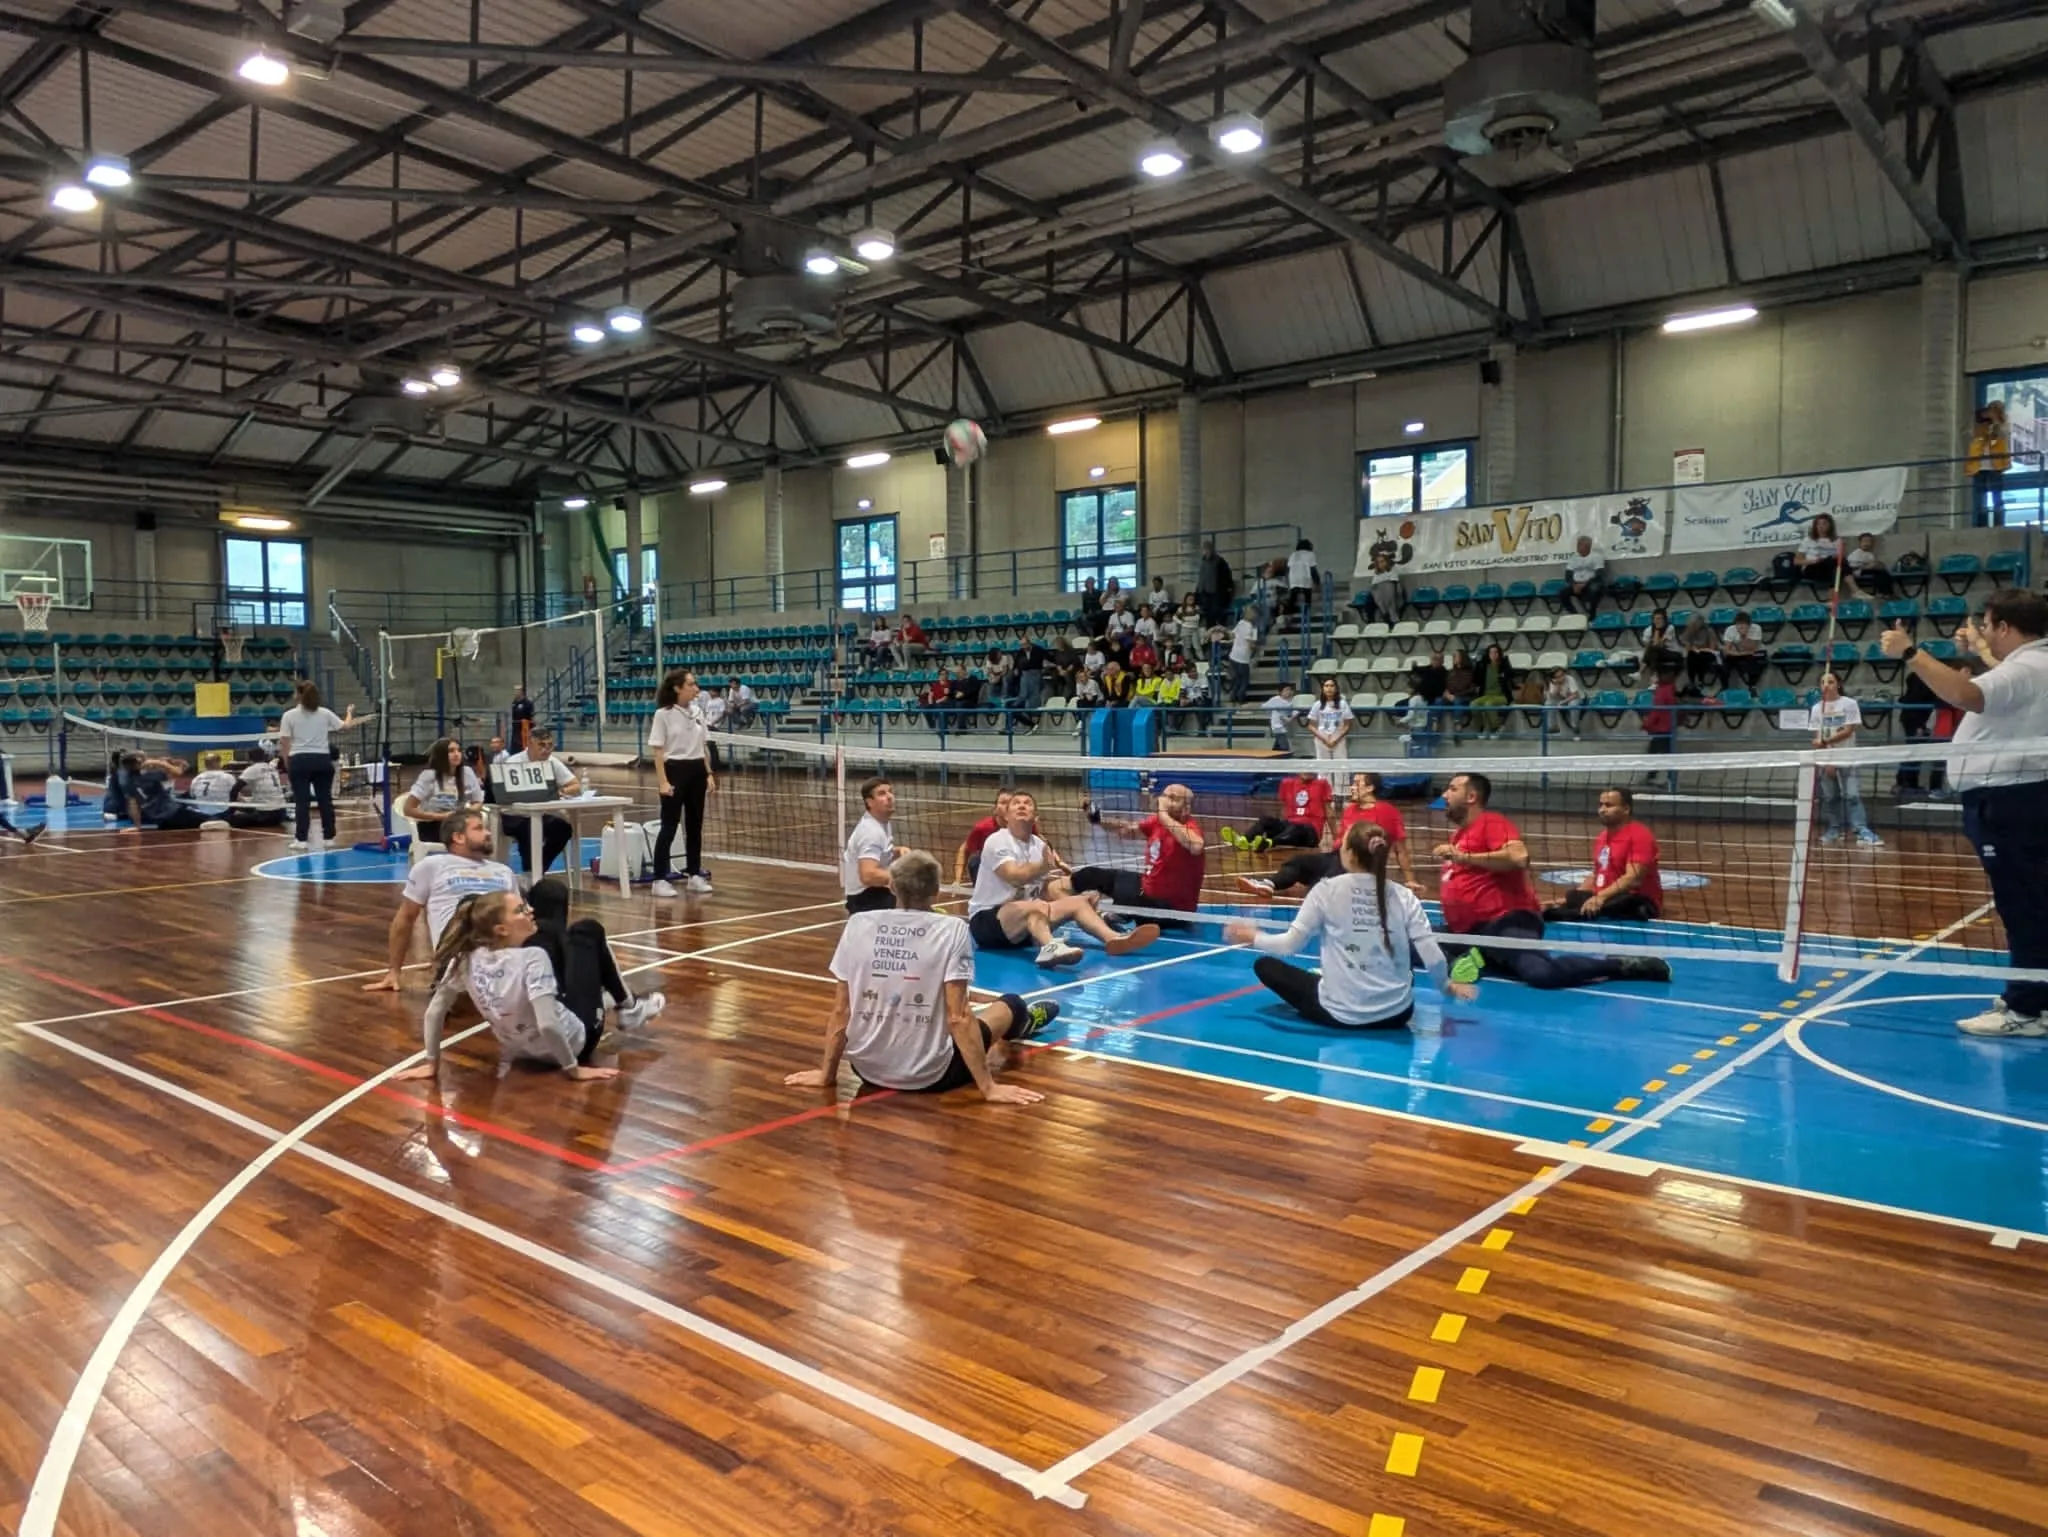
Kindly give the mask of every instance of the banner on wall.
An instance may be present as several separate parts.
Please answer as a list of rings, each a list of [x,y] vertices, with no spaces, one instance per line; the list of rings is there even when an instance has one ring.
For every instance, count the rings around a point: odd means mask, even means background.
[[[1355,574],[1362,581],[1370,578],[1377,556],[1384,554],[1398,574],[1409,576],[1485,568],[1546,567],[1561,569],[1581,536],[1590,538],[1594,549],[1611,558],[1658,554],[1664,551],[1671,493],[1655,490],[1405,515],[1362,519]]]
[[[1896,525],[1908,473],[1901,466],[1678,488],[1674,500],[1671,548],[1673,553],[1764,547],[1788,547],[1802,537],[1812,519],[1823,512],[1832,516],[1841,537],[1886,532]]]

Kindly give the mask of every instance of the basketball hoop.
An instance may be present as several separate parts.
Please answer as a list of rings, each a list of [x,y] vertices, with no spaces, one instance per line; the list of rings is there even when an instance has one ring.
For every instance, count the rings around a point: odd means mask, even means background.
[[[222,625],[216,632],[222,648],[223,661],[229,665],[239,665],[243,660],[247,637],[236,625]]]
[[[50,615],[54,600],[54,594],[48,591],[34,591],[18,588],[12,596],[21,617],[24,633],[48,633],[50,625]]]

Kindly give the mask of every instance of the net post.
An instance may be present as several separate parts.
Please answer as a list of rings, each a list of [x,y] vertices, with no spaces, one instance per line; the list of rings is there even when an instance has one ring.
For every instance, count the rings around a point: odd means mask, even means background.
[[[842,848],[850,834],[847,820],[845,751],[843,745],[834,748],[834,764],[836,787],[836,809],[839,841]]]
[[[393,761],[392,719],[389,685],[392,661],[392,651],[388,630],[380,628],[378,632],[378,664],[376,680],[378,691],[379,722],[382,745],[380,750],[381,776],[384,782],[380,810],[384,846],[389,849],[392,836],[392,797]]]
[[[605,649],[605,608],[600,607],[589,610],[593,630],[593,656],[595,667],[597,712],[595,732],[596,749],[602,752],[604,728],[608,712],[608,691]]]
[[[1809,754],[1801,760],[1796,797],[1794,836],[1784,922],[1784,935],[1777,972],[1781,981],[1790,982],[1796,980],[1799,968],[1800,935],[1804,901],[1804,887],[1810,855],[1814,807],[1817,793],[1818,767]]]

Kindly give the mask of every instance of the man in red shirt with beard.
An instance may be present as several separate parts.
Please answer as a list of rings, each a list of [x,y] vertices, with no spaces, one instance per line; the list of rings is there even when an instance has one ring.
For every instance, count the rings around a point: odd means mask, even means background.
[[[1534,941],[1542,939],[1545,922],[1528,872],[1530,856],[1517,828],[1505,815],[1488,809],[1493,787],[1485,774],[1467,772],[1453,777],[1443,796],[1453,836],[1433,851],[1444,861],[1440,898],[1444,929],[1451,934]],[[1479,953],[1488,968],[1541,990],[1570,988],[1608,980],[1671,981],[1669,964],[1656,957],[1554,955],[1536,948],[1479,945]]]
[[[1661,915],[1662,896],[1658,842],[1649,828],[1633,818],[1633,792],[1613,786],[1601,792],[1598,813],[1603,828],[1595,844],[1591,872],[1564,900],[1543,910],[1547,922],[1588,921],[1648,921]]]
[[[1170,783],[1159,796],[1154,815],[1140,820],[1105,817],[1090,804],[1086,810],[1090,820],[1122,837],[1146,840],[1146,859],[1143,871],[1094,865],[1073,870],[1069,882],[1076,893],[1100,892],[1117,906],[1176,910],[1190,913],[1198,911],[1205,871],[1203,834],[1192,814],[1193,794],[1188,785]],[[1161,928],[1187,927],[1177,920],[1154,919]]]

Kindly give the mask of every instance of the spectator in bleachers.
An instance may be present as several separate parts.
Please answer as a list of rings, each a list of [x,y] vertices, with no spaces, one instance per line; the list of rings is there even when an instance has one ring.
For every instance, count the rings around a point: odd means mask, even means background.
[[[1397,622],[1405,601],[1400,579],[1394,570],[1391,557],[1383,552],[1373,555],[1370,579],[1370,591],[1372,607],[1375,618],[1390,625]]]
[[[1319,583],[1319,573],[1312,541],[1304,537],[1298,540],[1295,550],[1288,556],[1286,564],[1287,603],[1290,610],[1302,617],[1302,623],[1306,625],[1309,607]]]
[[[1070,698],[1077,683],[1082,663],[1081,653],[1074,648],[1070,637],[1061,634],[1056,640],[1045,665],[1043,682],[1048,697]]]
[[[1208,683],[1189,658],[1183,654],[1176,665],[1180,702],[1184,708],[1179,721],[1183,730],[1196,729],[1200,721],[1200,712],[1205,712],[1211,701]]]
[[[918,696],[922,714],[934,730],[943,730],[947,720],[947,711],[953,699],[953,681],[950,667],[941,665],[935,680],[928,684]]]
[[[1178,611],[1169,604],[1154,609],[1155,622],[1157,630],[1157,642],[1164,656],[1169,657],[1181,638],[1182,628]]]
[[[1667,669],[1675,670],[1683,664],[1683,655],[1676,637],[1671,632],[1668,614],[1664,610],[1652,614],[1651,622],[1643,637],[1640,670],[1642,676],[1655,677]]]
[[[1235,578],[1228,562],[1217,551],[1213,540],[1204,540],[1194,596],[1203,623],[1210,628],[1221,625],[1230,613],[1236,590]]]
[[[1973,524],[1979,527],[2004,526],[2002,480],[2011,463],[2010,431],[2003,402],[1991,401],[1977,413],[1965,467],[1973,486]]]
[[[1703,691],[1708,685],[1725,686],[1725,677],[1717,638],[1703,610],[1696,609],[1689,616],[1680,635],[1688,681],[1694,692]]]
[[[1127,646],[1136,629],[1136,617],[1122,594],[1113,592],[1107,600],[1108,616],[1107,635],[1114,640],[1119,640]],[[1115,586],[1115,578],[1110,581]]]
[[[1142,603],[1137,610],[1137,618],[1134,628],[1136,636],[1152,642],[1156,645],[1159,634],[1158,622],[1149,603]]]
[[[1880,846],[1883,840],[1870,828],[1860,794],[1860,773],[1855,767],[1824,765],[1820,768],[1817,787],[1823,844],[1840,843],[1846,830],[1853,833],[1859,845]],[[1862,720],[1858,702],[1844,696],[1838,676],[1830,671],[1821,677],[1821,697],[1811,713],[1812,741],[1816,751],[1852,745]]]
[[[1179,623],[1178,634],[1183,643],[1191,646],[1199,643],[1201,637],[1209,625],[1204,619],[1194,594],[1190,592],[1183,597],[1178,615]]]
[[[1744,687],[1754,690],[1760,683],[1767,664],[1762,635],[1747,610],[1738,610],[1731,625],[1723,630],[1721,640],[1724,688],[1740,677]]]
[[[1107,650],[1102,640],[1098,637],[1091,640],[1082,660],[1082,668],[1088,676],[1099,678],[1100,674],[1104,671],[1108,658]]]
[[[1458,648],[1453,652],[1445,677],[1443,703],[1453,709],[1452,721],[1454,733],[1460,728],[1478,691],[1477,674],[1466,649]]]
[[[1494,643],[1488,645],[1476,670],[1477,691],[1472,702],[1476,709],[1475,722],[1483,737],[1493,738],[1501,735],[1507,719],[1505,708],[1512,700],[1517,684],[1517,677],[1501,645]]]
[[[1174,611],[1175,601],[1171,590],[1162,575],[1154,575],[1151,579],[1150,587],[1145,596],[1146,601],[1152,609],[1155,618],[1163,619]]]
[[[1671,754],[1675,749],[1678,695],[1675,668],[1667,667],[1657,674],[1657,681],[1652,690],[1649,706],[1642,711],[1642,725],[1647,737],[1646,751],[1652,754]],[[1656,784],[1661,777],[1657,771],[1651,770],[1646,777],[1649,783]]]
[[[1257,629],[1248,610],[1241,613],[1230,635],[1229,660],[1232,672],[1231,703],[1242,705],[1249,694],[1253,654],[1257,641]]]
[[[991,648],[986,656],[983,671],[986,684],[985,697],[992,706],[1007,707],[1015,703],[1017,680],[1012,657],[1000,648]]]
[[[1085,579],[1080,601],[1080,620],[1084,633],[1095,639],[1102,637],[1106,630],[1107,616],[1100,593],[1097,589],[1095,579],[1091,577]]]
[[[1435,706],[1441,702],[1446,691],[1448,675],[1443,651],[1434,649],[1426,661],[1415,664],[1410,670],[1411,693],[1420,695],[1427,704]]]
[[[1350,756],[1348,739],[1356,723],[1356,718],[1347,702],[1343,698],[1337,677],[1325,676],[1320,683],[1317,697],[1307,710],[1307,723],[1315,744],[1315,757],[1320,760],[1342,760]]]
[[[877,613],[873,618],[867,642],[867,663],[870,669],[883,667],[893,660],[895,636],[886,615]]]
[[[1159,653],[1152,641],[1141,634],[1136,637],[1129,649],[1127,660],[1127,665],[1135,669],[1150,666],[1156,669],[1160,661]]]
[[[1566,611],[1576,610],[1590,619],[1597,609],[1604,591],[1605,556],[1595,551],[1591,536],[1580,535],[1577,540],[1574,554],[1567,559],[1565,570],[1566,587],[1561,599]]]
[[[1156,707],[1160,702],[1159,696],[1161,680],[1154,665],[1148,662],[1140,665],[1132,683],[1131,702],[1135,705],[1142,704]]]
[[[1306,711],[1306,702],[1296,696],[1294,683],[1284,678],[1279,684],[1276,692],[1259,707],[1267,713],[1274,750],[1281,753],[1292,753],[1290,728],[1294,721]]]
[[[1866,594],[1880,598],[1892,596],[1893,588],[1892,577],[1882,557],[1877,550],[1875,534],[1865,531],[1857,536],[1856,545],[1847,555],[1848,572],[1856,588]]]
[[[1022,712],[1035,712],[1045,699],[1045,673],[1048,657],[1045,647],[1036,635],[1027,633],[1011,661],[1014,680],[1013,693],[1016,706]]]
[[[1084,671],[1076,684],[1072,703],[1077,710],[1090,710],[1101,707],[1107,703],[1103,688],[1100,674]]]
[[[930,654],[930,637],[911,613],[906,612],[901,615],[896,641],[896,656],[899,667],[909,669],[914,663]]]
[[[742,681],[733,678],[728,684],[725,695],[725,729],[729,731],[744,730],[759,720],[760,706],[754,691]]]
[[[1817,595],[1835,586],[1840,569],[1841,543],[1834,519],[1830,514],[1822,513],[1815,516],[1810,523],[1805,537],[1792,551],[1792,562],[1800,579],[1809,582]],[[1854,582],[1843,582],[1847,595],[1855,595]]]
[[[1132,698],[1135,680],[1132,674],[1124,669],[1120,663],[1113,660],[1106,665],[1100,681],[1104,702],[1112,706],[1127,706]]]
[[[1566,668],[1554,668],[1544,688],[1542,702],[1548,711],[1552,729],[1568,730],[1575,741],[1581,738],[1584,717],[1586,713],[1585,692],[1574,675]]]

